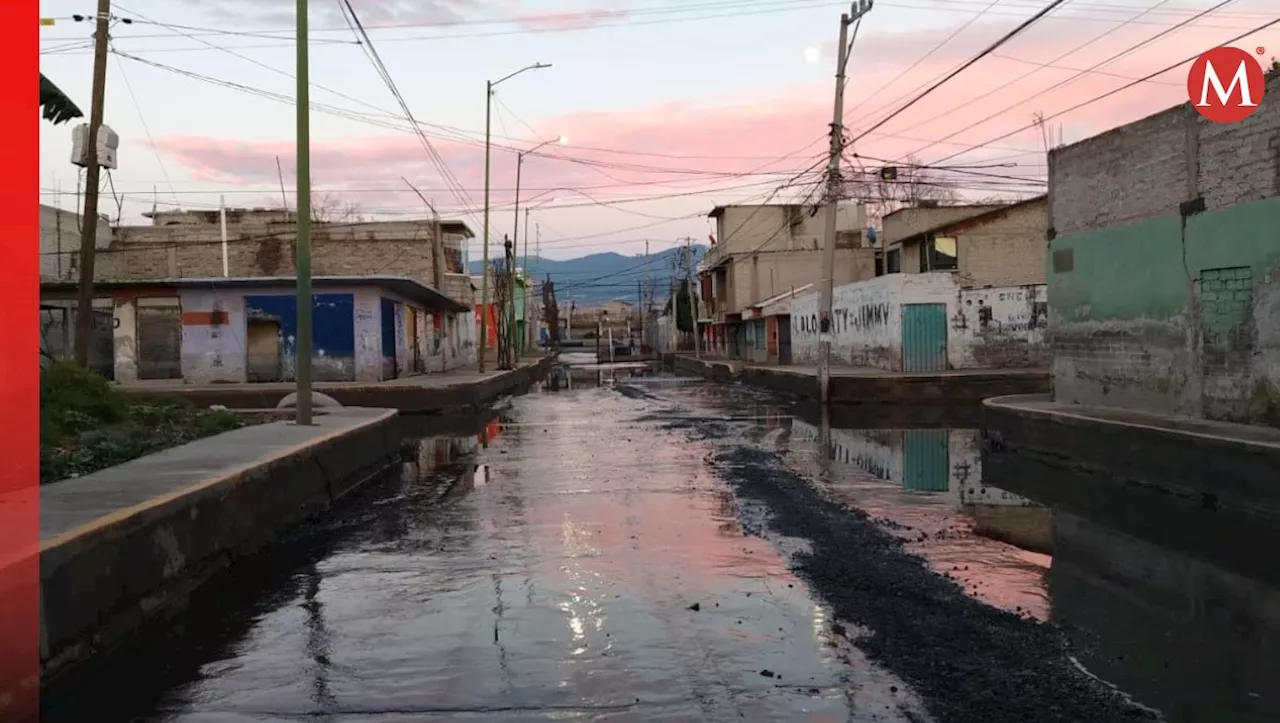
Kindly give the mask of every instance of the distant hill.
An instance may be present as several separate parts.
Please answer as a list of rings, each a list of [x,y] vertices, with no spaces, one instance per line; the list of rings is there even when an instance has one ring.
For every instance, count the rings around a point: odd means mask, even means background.
[[[677,247],[643,256],[627,256],[611,252],[595,254],[567,260],[546,259],[534,256],[529,257],[529,271],[536,281],[544,280],[548,275],[555,284],[557,298],[563,303],[574,298],[579,305],[590,305],[616,299],[637,303],[639,293],[638,284],[648,277],[656,299],[661,300],[670,290],[672,265],[684,256],[684,247]],[[693,245],[691,249],[695,265],[701,259],[708,248],[704,245]],[[483,267],[482,261],[473,261],[469,273],[480,274]],[[524,260],[518,257],[517,264]]]

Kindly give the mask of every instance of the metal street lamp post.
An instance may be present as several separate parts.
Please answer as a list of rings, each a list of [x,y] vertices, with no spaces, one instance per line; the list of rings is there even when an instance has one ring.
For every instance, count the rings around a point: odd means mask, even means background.
[[[488,329],[489,278],[491,271],[489,257],[490,179],[492,95],[498,85],[526,71],[552,67],[551,64],[537,63],[520,69],[505,76],[496,81],[486,81],[485,157],[483,229],[481,242],[483,247],[482,276],[482,293],[478,352],[478,371],[484,374]]]
[[[561,136],[556,139],[545,141],[525,151],[517,152],[517,167],[516,172],[514,213],[515,221],[512,239],[513,245],[518,249],[520,221],[520,189],[522,164],[525,156],[553,143],[564,144],[568,141],[567,137]],[[507,326],[510,338],[508,343],[515,349],[518,337],[515,327],[515,275],[513,270],[510,279],[509,297],[512,301],[511,314],[511,323]],[[526,222],[523,270],[527,276],[529,272],[528,261],[528,230]],[[528,327],[528,278],[525,282],[524,304],[525,308],[524,321]],[[523,347],[523,339],[519,342]]]

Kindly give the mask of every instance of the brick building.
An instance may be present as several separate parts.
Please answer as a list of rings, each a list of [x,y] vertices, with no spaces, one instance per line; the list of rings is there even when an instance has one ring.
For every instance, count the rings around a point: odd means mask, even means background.
[[[715,243],[706,253],[699,265],[700,293],[700,331],[704,338],[703,345],[713,353],[734,358],[749,357],[757,347],[785,345],[786,340],[777,336],[768,337],[770,325],[762,318],[743,320],[756,304],[822,280],[823,242],[826,207],[785,204],[717,206],[708,216],[716,221]],[[875,276],[874,251],[865,237],[865,212],[860,203],[840,203],[837,209],[837,238],[833,276],[837,285]]]
[[[103,281],[210,278],[224,275],[219,211],[165,211],[150,214],[151,225],[117,227],[111,245],[102,252],[96,274]],[[316,276],[351,276],[393,274],[408,277],[434,286],[433,221],[427,220],[312,223],[312,273]],[[227,275],[235,277],[275,277],[295,275],[295,215],[285,210],[259,209],[227,209]],[[474,303],[471,281],[463,272],[467,242],[475,236],[463,221],[440,221],[445,260],[442,293],[467,305]]]
[[[856,366],[908,372],[933,372],[955,369],[1041,368],[1049,365],[1044,333],[1048,318],[1045,300],[1045,264],[1048,217],[1045,195],[1016,203],[907,208],[885,216],[882,236],[888,274],[834,288],[832,310],[832,352],[837,361]],[[819,296],[814,291],[790,303],[791,357],[798,363],[814,363],[819,350]]]
[[[118,382],[177,380],[194,384],[294,381],[297,323],[295,278],[258,276],[103,282],[96,287],[111,312],[111,365],[108,375]],[[312,367],[316,381],[378,381],[449,369],[474,360],[471,309],[412,278],[384,275],[314,277]],[[75,302],[75,282],[44,282],[41,291],[43,305],[51,308]]]
[[[1218,125],[1204,119],[1187,103],[1074,144],[1050,152],[1048,300],[1056,401],[1122,407],[1162,414],[1274,423],[1280,404],[1280,152],[1280,74],[1271,73],[1261,105],[1246,121]]]
[[[1047,197],[1043,195],[1015,203],[904,208],[884,216],[882,236],[888,273],[916,273],[934,271],[951,271],[962,287],[1005,286],[1045,283],[1046,236],[1048,227]]]
[[[93,366],[120,381],[153,378],[181,378],[191,382],[287,379],[292,369],[294,309],[289,286],[295,276],[295,215],[285,210],[227,209],[225,255],[220,214],[216,211],[169,211],[150,214],[152,225],[116,227],[95,266],[99,296],[94,306],[105,323],[95,324]],[[460,221],[413,220],[388,222],[314,223],[312,230],[312,274],[316,284],[342,287],[328,295],[317,293],[313,305],[314,338],[337,340],[313,361],[319,378],[365,381],[449,370],[475,361],[474,287],[463,269],[471,230]],[[69,353],[74,305],[54,283],[42,298],[41,329],[43,349],[54,358]],[[361,351],[359,332],[376,321],[380,352]],[[203,357],[194,341],[206,333],[221,339]],[[433,237],[439,227],[444,262],[437,275]],[[374,293],[379,284],[388,288],[381,298]],[[255,357],[279,361],[255,365]],[[212,324],[210,314],[223,321]]]

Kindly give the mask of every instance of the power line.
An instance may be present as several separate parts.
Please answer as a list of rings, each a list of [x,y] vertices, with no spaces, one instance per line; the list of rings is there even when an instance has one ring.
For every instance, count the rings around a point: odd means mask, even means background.
[[[1050,4],[970,59],[914,97],[906,103],[859,134],[850,141],[851,146],[870,133],[883,126],[940,87],[976,63],[1047,15],[1068,0],[1053,0]]]
[[[1154,42],[1231,3],[1236,0],[1220,0],[1222,1],[1181,22],[1117,53],[1049,87],[1018,101],[948,134],[943,140],[949,139],[998,117],[1015,108],[1064,86],[1095,70]],[[937,145],[936,141],[916,149],[912,154],[918,154]],[[1087,43],[1067,53],[1081,49],[1091,43]],[[1145,78],[1135,82],[1145,82]],[[1064,55],[1052,61],[1060,60]],[[1028,75],[1037,71],[1032,70]]]
[[[1003,134],[991,140],[992,143],[996,142],[1033,128],[1046,121],[1066,114],[1100,101],[1146,82],[1151,79],[1194,61],[1204,51],[1201,51],[1154,72],[1107,92],[1076,104],[1072,106],[1049,115],[1043,116],[1036,121]],[[1280,23],[1280,17],[1254,28],[1221,43],[1218,45],[1228,45],[1239,41]],[[938,162],[944,162],[963,154],[969,151],[963,151],[946,157]]]
[[[933,55],[948,43],[986,14],[989,10],[999,4],[1002,0],[993,0],[980,12],[976,14],[968,21],[958,27],[926,53],[877,90],[864,96],[863,100],[845,112],[851,116],[859,109],[892,86]],[[878,108],[867,115],[868,118],[873,117],[885,109],[896,104],[912,93],[917,92],[921,87],[917,87],[911,91]]]

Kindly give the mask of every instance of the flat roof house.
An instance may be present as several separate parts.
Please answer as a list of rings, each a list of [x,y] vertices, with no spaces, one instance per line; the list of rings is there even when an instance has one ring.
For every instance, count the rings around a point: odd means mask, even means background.
[[[119,383],[166,379],[194,384],[292,381],[297,331],[296,279],[289,277],[220,277],[98,282],[96,287],[104,316],[109,313],[109,335],[96,346],[110,345],[108,373]],[[376,381],[450,369],[469,362],[474,356],[474,327],[471,307],[418,280],[401,276],[371,275],[367,276],[320,276],[313,278],[313,370],[317,381]],[[42,326],[45,348],[54,352],[65,344],[66,322],[75,303],[76,285],[70,282],[46,282],[41,285]]]

